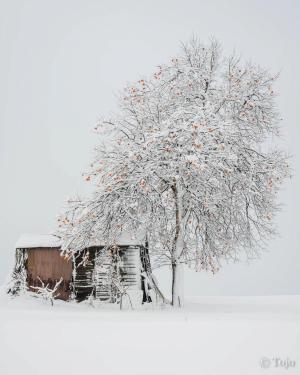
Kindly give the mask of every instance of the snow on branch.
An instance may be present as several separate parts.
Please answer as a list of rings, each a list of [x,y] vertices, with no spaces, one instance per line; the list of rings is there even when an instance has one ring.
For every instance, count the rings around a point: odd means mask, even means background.
[[[63,247],[65,251],[74,252],[83,247],[93,238],[101,240],[108,246],[114,244],[118,235],[125,231],[135,234],[142,230],[146,233],[152,258],[156,259],[155,266],[168,264],[176,268],[177,264],[187,263],[198,270],[203,269],[215,272],[219,269],[222,259],[238,260],[243,252],[250,259],[255,258],[270,237],[276,233],[273,219],[279,208],[277,200],[278,192],[283,182],[290,174],[287,155],[283,152],[275,149],[271,151],[267,148],[279,132],[280,117],[277,110],[274,84],[277,76],[255,64],[242,62],[238,56],[223,56],[220,46],[215,40],[205,46],[195,38],[183,45],[180,53],[165,64],[160,65],[154,74],[127,85],[119,98],[119,113],[113,118],[99,122],[97,129],[101,134],[109,133],[109,144],[98,146],[91,170],[86,173],[87,180],[95,184],[94,193],[86,199],[71,202],[59,220],[59,230],[63,237]]]
[[[56,282],[53,289],[49,288],[49,284],[45,284],[38,276],[38,280],[40,281],[41,285],[40,287],[36,286],[31,286],[31,288],[36,290],[37,294],[43,299],[50,302],[53,307],[54,299],[59,296],[59,292],[58,294],[57,291],[59,287],[63,280],[62,276],[59,281]]]

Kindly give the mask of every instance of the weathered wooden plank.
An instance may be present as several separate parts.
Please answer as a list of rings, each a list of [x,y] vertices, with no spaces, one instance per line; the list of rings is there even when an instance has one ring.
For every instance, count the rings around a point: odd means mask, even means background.
[[[70,286],[72,278],[72,261],[60,256],[59,248],[36,248],[32,249],[28,249],[27,252],[28,256],[27,261],[27,283],[30,290],[35,291],[31,286],[42,286],[38,278],[40,278],[45,284],[49,284],[49,288],[54,288],[55,284],[62,276],[63,280],[58,289],[58,294],[57,298],[65,300],[69,299],[70,295]]]
[[[73,281],[74,285],[75,298],[79,302],[87,299],[90,295],[94,293],[94,289],[93,278],[95,262],[95,254],[98,248],[94,247],[86,250],[79,254],[75,258],[74,264],[75,270],[75,276]],[[84,257],[87,259],[84,262]]]

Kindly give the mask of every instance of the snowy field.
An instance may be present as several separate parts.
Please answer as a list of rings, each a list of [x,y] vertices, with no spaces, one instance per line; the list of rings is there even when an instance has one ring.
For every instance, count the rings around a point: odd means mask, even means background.
[[[12,300],[1,294],[0,303],[0,375],[7,375],[51,375],[69,374],[138,375],[179,375],[187,374],[208,375],[299,374],[300,370],[300,296],[268,297],[209,297],[188,300],[184,309],[172,311],[168,308],[154,310],[128,311],[94,308],[88,305],[57,302],[53,307],[39,300],[19,298]]]

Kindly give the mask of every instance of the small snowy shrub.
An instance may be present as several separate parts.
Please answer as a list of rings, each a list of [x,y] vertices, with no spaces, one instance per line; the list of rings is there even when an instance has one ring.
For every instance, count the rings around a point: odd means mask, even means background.
[[[63,280],[62,276],[59,281],[57,281],[53,289],[49,288],[48,284],[44,285],[46,284],[38,277],[39,281],[40,281],[41,285],[40,287],[35,286],[31,286],[31,288],[36,290],[38,296],[42,298],[42,299],[50,302],[53,307],[54,301],[54,299],[59,296],[59,293],[57,293],[57,290],[59,286]]]

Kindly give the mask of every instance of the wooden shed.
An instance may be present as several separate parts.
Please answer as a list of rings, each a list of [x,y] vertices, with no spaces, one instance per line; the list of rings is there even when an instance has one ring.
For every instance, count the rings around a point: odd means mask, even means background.
[[[124,238],[108,251],[104,250],[104,246],[96,243],[80,251],[77,255],[70,258],[62,256],[60,238],[54,235],[22,235],[16,245],[16,261],[13,276],[14,283],[8,292],[16,294],[22,289],[36,292],[36,287],[40,287],[42,282],[52,290],[61,279],[55,298],[66,300],[74,299],[80,302],[92,296],[96,299],[109,302],[116,302],[118,294],[114,280],[118,279],[123,287],[130,290],[140,290],[142,298],[140,302],[150,302],[149,288],[156,288],[152,275],[147,247],[143,243],[133,239]]]

